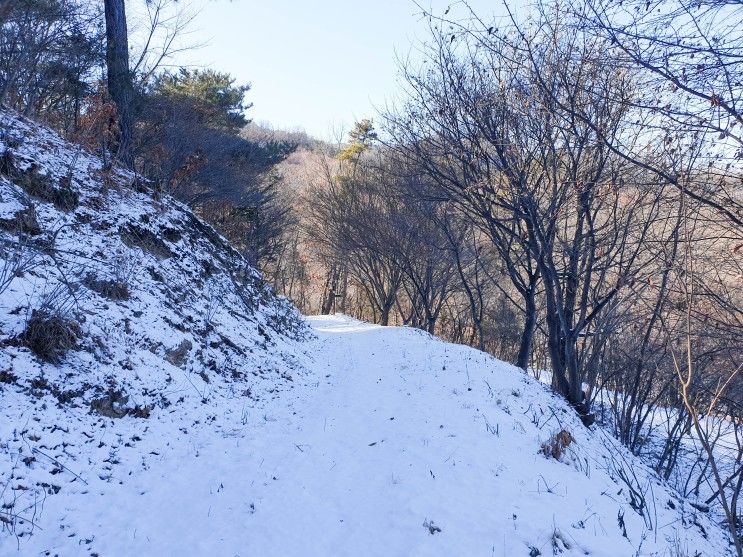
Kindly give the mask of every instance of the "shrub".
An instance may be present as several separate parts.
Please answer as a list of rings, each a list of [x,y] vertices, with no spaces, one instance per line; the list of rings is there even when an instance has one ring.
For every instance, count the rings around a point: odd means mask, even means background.
[[[20,338],[23,344],[27,347],[39,358],[50,363],[59,364],[67,351],[76,347],[82,332],[78,323],[59,314],[44,310],[34,310]]]
[[[39,225],[34,207],[30,205],[24,209],[18,211],[10,218],[0,218],[0,228],[19,235],[24,235],[35,236],[41,234],[41,229]]]
[[[155,233],[145,228],[141,228],[129,223],[127,226],[122,226],[119,231],[122,242],[127,246],[131,248],[139,248],[148,253],[153,255],[160,260],[172,257],[174,254],[168,245]]]
[[[91,410],[105,417],[120,419],[129,416],[146,419],[150,417],[152,408],[151,406],[143,406],[137,405],[132,407],[128,406],[129,396],[125,394],[122,390],[111,387],[105,395],[90,402]]]

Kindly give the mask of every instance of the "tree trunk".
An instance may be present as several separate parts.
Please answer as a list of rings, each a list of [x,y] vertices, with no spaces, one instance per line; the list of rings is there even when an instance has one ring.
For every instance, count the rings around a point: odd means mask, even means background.
[[[380,323],[383,326],[388,326],[389,322],[389,317],[391,308],[386,305],[382,308],[381,314]]]
[[[537,317],[534,288],[529,290],[525,295],[525,318],[524,327],[521,338],[519,349],[516,366],[528,372],[528,366],[530,361],[533,342],[534,333],[536,325]]]
[[[132,136],[132,117],[133,87],[129,64],[128,39],[124,0],[104,0],[107,43],[106,55],[108,92],[116,105],[118,115],[119,135],[118,157],[121,163],[130,168],[134,167],[131,150]]]

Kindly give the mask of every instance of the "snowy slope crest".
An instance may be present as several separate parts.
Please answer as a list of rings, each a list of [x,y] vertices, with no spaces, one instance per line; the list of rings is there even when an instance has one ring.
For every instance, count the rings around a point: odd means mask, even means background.
[[[293,377],[303,369],[297,357],[299,340],[308,333],[305,323],[290,303],[274,296],[258,274],[222,237],[172,198],[156,195],[136,177],[120,169],[105,169],[100,160],[47,129],[0,108],[0,401],[0,492],[5,506],[0,518],[3,534],[27,534],[34,525],[29,513],[39,509],[38,500],[61,490],[64,480],[86,485],[71,470],[82,442],[101,447],[91,455],[102,478],[110,475],[111,445],[104,437],[119,436],[118,445],[136,445],[154,420],[170,420],[182,428],[187,415],[189,424],[217,420],[222,399],[238,397],[249,403],[268,398],[292,385]]]

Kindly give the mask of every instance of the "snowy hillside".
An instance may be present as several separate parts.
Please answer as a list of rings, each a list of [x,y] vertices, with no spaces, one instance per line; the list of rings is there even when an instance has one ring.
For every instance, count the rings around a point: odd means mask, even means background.
[[[409,556],[486,556],[589,555],[726,556],[728,539],[710,518],[682,500],[597,426],[587,429],[563,400],[517,369],[473,349],[445,343],[415,329],[372,326],[342,316],[301,318],[288,303],[274,297],[257,274],[224,240],[179,203],[157,195],[125,173],[104,170],[99,161],[36,125],[0,112],[0,344],[0,555]]]
[[[137,451],[142,468],[172,439],[195,427],[215,428],[223,399],[238,399],[245,405],[263,401],[292,386],[293,376],[299,373],[297,341],[307,330],[292,306],[274,297],[256,272],[222,238],[181,205],[168,197],[161,198],[127,173],[103,168],[100,160],[61,140],[56,134],[4,110],[0,114],[0,440],[1,544],[3,556],[14,535],[24,539],[44,517],[46,526],[64,527],[63,514],[41,512],[45,499],[58,493],[87,492],[91,474],[99,481],[117,482],[118,451]],[[153,419],[170,424],[167,429],[153,433]]]

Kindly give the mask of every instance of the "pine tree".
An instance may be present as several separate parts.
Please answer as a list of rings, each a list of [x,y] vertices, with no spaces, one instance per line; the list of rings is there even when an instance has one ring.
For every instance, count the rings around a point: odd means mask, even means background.
[[[357,167],[361,157],[379,137],[374,129],[373,121],[369,119],[363,119],[355,123],[354,127],[349,133],[349,144],[337,154],[337,159],[341,161],[351,161],[352,167],[352,177],[355,177]]]
[[[185,97],[196,103],[202,112],[210,126],[231,132],[235,132],[246,125],[248,121],[243,114],[251,105],[244,102],[245,93],[250,89],[250,85],[235,85],[235,79],[230,74],[209,69],[203,70],[190,70],[186,68],[181,68],[178,73],[161,75],[154,87],[161,94],[178,97]]]
[[[129,60],[127,26],[124,0],[105,0],[104,4],[105,12],[107,44],[106,56],[108,91],[117,108],[119,128],[119,138],[118,155],[121,162],[128,167],[133,167],[133,158],[131,150],[132,139],[133,103],[134,92],[132,78],[129,66]]]

